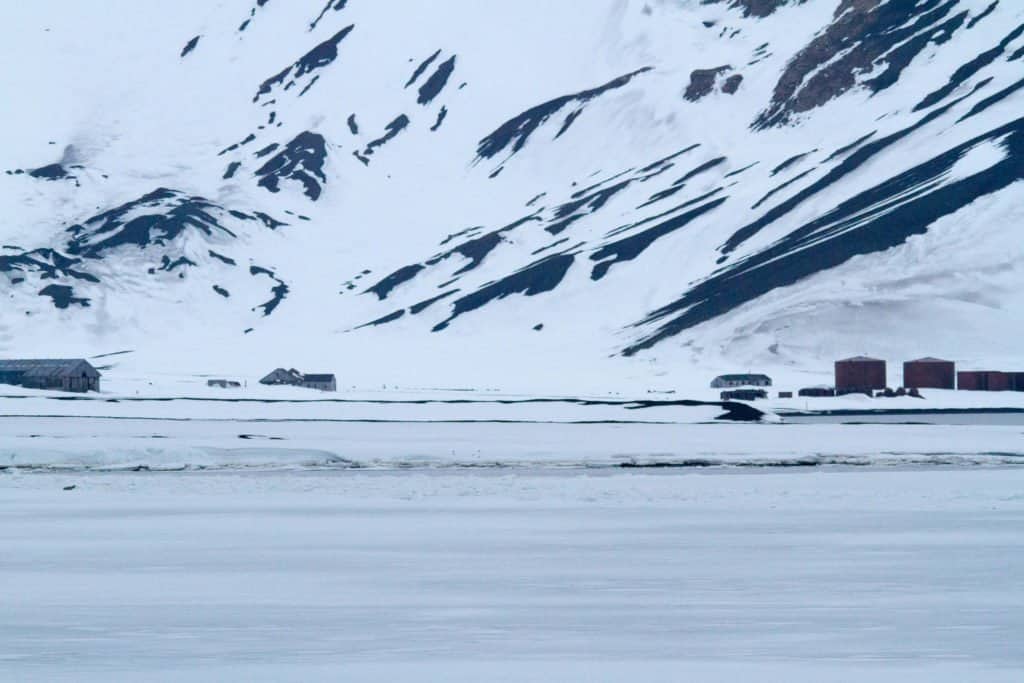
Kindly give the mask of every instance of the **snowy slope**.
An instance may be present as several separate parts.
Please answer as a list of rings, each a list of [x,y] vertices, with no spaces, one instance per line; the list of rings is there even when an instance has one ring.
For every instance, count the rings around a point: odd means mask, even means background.
[[[121,366],[140,373],[259,372],[277,364],[336,370],[352,383],[521,388],[702,385],[713,372],[756,366],[775,372],[826,372],[833,357],[867,351],[897,360],[928,353],[993,366],[1016,364],[1024,267],[1017,259],[1024,135],[1021,117],[1024,7],[1006,0],[639,1],[379,3],[362,0],[186,0],[170,11],[155,4],[114,0],[99,11],[88,3],[50,0],[0,7],[6,62],[21,65],[0,77],[4,166],[0,171],[0,282],[9,302],[0,315],[0,354],[79,355],[134,349]]]

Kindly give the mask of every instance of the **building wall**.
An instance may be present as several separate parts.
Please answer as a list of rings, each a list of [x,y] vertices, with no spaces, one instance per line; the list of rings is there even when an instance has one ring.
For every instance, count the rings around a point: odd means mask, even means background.
[[[955,363],[951,362],[911,362],[903,363],[903,386],[907,388],[919,388],[954,389],[956,385]]]
[[[835,396],[835,390],[833,389],[820,388],[816,387],[812,387],[798,390],[798,396],[805,397],[830,397]]]
[[[0,384],[21,385],[23,382],[24,371],[0,371]]]
[[[99,391],[99,379],[82,376],[51,376],[47,377],[27,377],[20,385],[27,388],[31,388],[79,393],[85,393],[89,391]]]
[[[860,360],[856,361],[836,361],[835,366],[835,388],[837,394],[844,393],[864,392],[886,388],[886,362],[881,360]]]
[[[1011,389],[1012,377],[1007,373],[992,371],[963,371],[957,373],[957,386],[959,390],[986,391],[1002,391]]]
[[[323,391],[336,391],[336,386],[334,382],[309,382],[307,381],[302,383],[301,387],[315,389]]]
[[[764,390],[742,389],[735,389],[720,392],[720,399],[724,401],[729,400],[754,400],[762,398],[767,398],[767,394]]]
[[[0,372],[0,384],[10,384],[29,388],[84,393],[88,391],[99,391],[101,374],[86,361],[62,361],[60,367],[34,367],[26,369],[9,369],[10,362]]]
[[[961,371],[957,373],[957,386],[958,390],[983,390],[981,386],[988,384],[982,379],[985,373],[981,373],[972,371]]]
[[[716,377],[711,383],[711,388],[731,388],[749,386],[771,386],[771,378],[746,376],[742,378],[732,378]]]
[[[68,376],[60,378],[60,389],[65,391],[78,392],[82,393],[90,391],[99,391],[99,379],[83,375],[79,376]]]

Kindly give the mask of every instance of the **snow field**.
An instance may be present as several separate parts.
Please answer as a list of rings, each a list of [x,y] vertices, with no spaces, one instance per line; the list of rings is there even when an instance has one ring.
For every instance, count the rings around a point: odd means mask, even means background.
[[[4,618],[0,624],[0,676],[16,681],[247,680],[679,680],[896,681],[1016,681],[1024,667],[1021,573],[1024,470],[954,470],[801,472],[681,475],[674,473],[401,473],[0,474],[0,580],[4,586]]]

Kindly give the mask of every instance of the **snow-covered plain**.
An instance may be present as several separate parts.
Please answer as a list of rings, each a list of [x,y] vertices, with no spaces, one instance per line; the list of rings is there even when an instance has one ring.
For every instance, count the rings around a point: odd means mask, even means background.
[[[0,402],[0,680],[54,681],[231,680],[678,681],[1016,680],[1024,671],[1022,566],[1024,416],[1020,412],[789,417],[781,423],[722,423],[718,406],[636,405],[642,396],[532,397],[481,391],[382,390],[329,394],[264,386],[217,392],[184,380],[176,395],[162,395],[173,383],[134,386],[115,375],[105,393],[78,397],[6,387]],[[924,400],[844,397],[814,407],[859,408],[1015,405],[1016,393],[935,392]],[[648,400],[676,400],[679,395],[651,394]]]
[[[313,680],[664,681],[1017,681],[1024,672],[1024,590],[1024,494],[1024,470],[1018,468],[832,469],[795,471],[411,471],[116,473],[0,473],[0,603],[0,678],[15,681],[309,681]]]
[[[719,466],[817,464],[876,465],[1014,464],[1024,459],[1024,392],[926,392],[927,398],[875,399],[859,396],[825,399],[756,401],[754,405],[767,413],[759,423],[721,421],[727,410],[719,405],[682,405],[683,395],[669,394],[544,397],[470,391],[393,391],[328,393],[258,385],[234,390],[199,390],[181,395],[116,393],[64,395],[4,386],[10,393],[0,399],[0,468],[41,469],[231,469],[516,467],[521,468],[603,468],[630,465]],[[714,391],[697,392],[698,400],[715,400]],[[832,409],[851,413],[832,416],[820,411]]]

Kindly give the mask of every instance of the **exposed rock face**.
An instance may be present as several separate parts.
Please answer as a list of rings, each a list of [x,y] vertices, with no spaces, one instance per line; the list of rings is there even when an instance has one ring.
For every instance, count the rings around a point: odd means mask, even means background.
[[[801,4],[807,0],[732,0],[729,6],[734,7],[742,8],[745,16],[762,17],[768,16],[784,5],[791,4]],[[711,0],[714,1],[723,1],[721,0]]]
[[[252,102],[257,102],[265,96],[271,95],[278,88],[288,90],[295,86],[306,76],[330,64],[338,57],[339,45],[353,29],[355,25],[350,25],[337,32],[334,36],[318,45],[304,55],[300,59],[277,74],[267,79],[261,85]],[[306,91],[319,76],[315,76],[302,92]]]
[[[689,83],[684,93],[684,99],[691,102],[695,102],[712,93],[718,87],[722,92],[730,95],[736,92],[744,78],[742,74],[733,74],[723,79],[725,75],[733,71],[733,67],[729,65],[724,65],[715,68],[694,70],[691,74]]]
[[[734,74],[726,79],[722,86],[722,91],[727,94],[734,94],[738,89],[744,78],[742,74]]]
[[[546,121],[567,108],[572,108],[562,122],[556,138],[564,134],[581,113],[589,102],[608,92],[624,87],[636,77],[650,71],[652,67],[645,67],[616,78],[600,86],[556,98],[533,107],[508,120],[479,142],[477,150],[477,160],[488,159],[508,150],[509,157],[521,151],[533,133]]]
[[[732,67],[728,65],[721,66],[707,69],[697,69],[692,72],[690,78],[690,82],[684,94],[684,99],[694,102],[711,93],[719,76],[731,71]]]
[[[794,115],[809,111],[845,93],[858,84],[858,76],[873,72],[884,64],[883,72],[863,84],[877,92],[894,84],[902,71],[929,43],[943,44],[963,25],[969,15],[967,9],[953,14],[958,0],[925,0],[919,3],[896,3],[879,0],[843,0],[834,15],[833,22],[791,60],[775,87],[771,103],[755,120],[753,127],[758,129],[787,124]]]
[[[95,216],[66,230],[71,235],[66,247],[67,254],[98,260],[109,250],[126,245],[134,245],[142,249],[152,245],[164,245],[176,239],[188,229],[194,229],[208,236],[216,234],[233,238],[234,234],[220,223],[216,214],[224,210],[202,197],[190,196],[175,190],[160,188],[142,197]]]
[[[306,131],[297,136],[286,145],[284,149],[267,161],[255,174],[259,179],[259,185],[274,193],[280,191],[281,180],[291,180],[299,182],[303,187],[305,195],[314,201],[319,199],[326,179],[323,170],[327,152],[325,139],[319,134]]]

